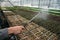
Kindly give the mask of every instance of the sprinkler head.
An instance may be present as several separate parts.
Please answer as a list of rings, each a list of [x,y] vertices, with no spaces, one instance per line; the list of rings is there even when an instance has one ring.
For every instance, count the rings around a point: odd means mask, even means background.
[[[20,24],[25,27],[24,28],[26,28],[26,26],[29,24],[25,23]]]

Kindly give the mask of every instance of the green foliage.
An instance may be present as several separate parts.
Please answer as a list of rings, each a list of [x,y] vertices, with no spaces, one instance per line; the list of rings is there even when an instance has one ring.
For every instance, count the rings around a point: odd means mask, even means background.
[[[5,7],[8,9],[13,11],[14,10],[22,10],[35,12],[41,11],[39,10],[42,8],[38,9],[40,8],[30,7],[19,6],[15,6],[13,7]],[[60,16],[60,10],[53,9],[49,9],[49,11],[48,12],[53,15]]]
[[[49,13],[53,15],[60,16],[60,10],[53,9],[49,9]]]
[[[12,10],[22,10],[31,11],[36,12],[40,10],[39,8],[30,7],[26,7],[20,6],[21,7],[17,6],[13,6],[15,7],[6,7],[7,9]]]
[[[48,10],[53,11],[60,12],[60,10],[54,9],[50,9]]]

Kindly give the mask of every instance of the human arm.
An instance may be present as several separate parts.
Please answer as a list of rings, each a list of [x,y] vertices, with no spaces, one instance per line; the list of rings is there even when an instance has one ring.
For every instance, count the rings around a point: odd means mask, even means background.
[[[24,27],[22,26],[16,26],[12,27],[3,29],[0,30],[0,39],[2,40],[7,37],[8,37],[8,35],[13,33],[16,34],[21,33],[21,31],[22,31]]]

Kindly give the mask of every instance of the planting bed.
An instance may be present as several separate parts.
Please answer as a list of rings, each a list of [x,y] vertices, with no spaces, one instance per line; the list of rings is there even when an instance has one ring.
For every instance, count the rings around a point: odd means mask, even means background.
[[[49,31],[41,26],[38,25],[32,22],[27,25],[25,30],[20,34],[19,33],[20,39],[21,40],[58,40],[58,36],[56,34]],[[19,15],[12,12],[5,12],[5,15],[9,24],[9,26],[21,25],[21,24],[26,22],[26,23],[30,20],[28,20],[24,18]]]
[[[47,20],[44,20],[42,18],[37,18],[32,21],[36,23],[39,25],[47,29],[47,30],[51,31],[51,32],[56,33],[58,36],[60,36],[60,10],[56,10],[56,9],[51,9],[49,11],[50,14],[49,15]],[[17,7],[17,10],[16,7],[12,9],[9,10],[17,12],[16,14],[17,14],[23,17],[25,17],[25,18],[30,20],[33,17],[38,13],[38,10],[36,10],[36,8],[32,8],[32,9],[30,7]],[[8,7],[7,9],[9,9]],[[33,9],[35,9],[34,11]],[[19,8],[19,9],[18,8]],[[33,10],[33,11],[32,10]],[[52,28],[53,28],[53,29]],[[60,38],[60,37],[59,38]]]

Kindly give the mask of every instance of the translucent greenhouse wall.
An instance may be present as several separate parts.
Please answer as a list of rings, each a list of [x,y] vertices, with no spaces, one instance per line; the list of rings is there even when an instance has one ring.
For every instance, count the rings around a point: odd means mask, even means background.
[[[36,7],[40,6],[40,8],[49,8],[60,9],[60,0],[9,0],[10,2],[16,6],[25,6],[32,7]],[[8,0],[4,0],[2,3],[1,1],[2,5],[3,6],[11,6],[13,5],[9,4]]]

